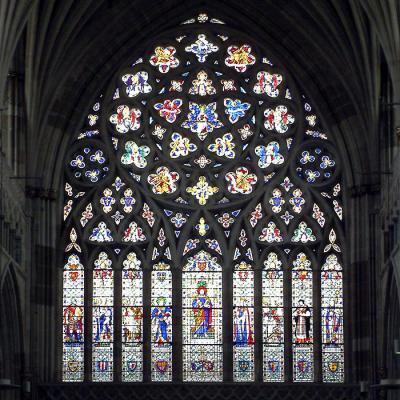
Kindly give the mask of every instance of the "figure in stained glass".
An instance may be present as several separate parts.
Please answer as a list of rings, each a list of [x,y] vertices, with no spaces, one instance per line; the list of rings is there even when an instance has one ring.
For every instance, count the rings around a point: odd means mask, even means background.
[[[96,330],[95,341],[97,342],[108,341],[112,339],[112,325],[113,311],[112,307],[97,307],[93,309],[93,313],[96,323]]]
[[[194,337],[207,337],[213,335],[214,332],[212,316],[212,309],[213,305],[210,298],[208,297],[207,292],[206,281],[199,281],[198,283],[197,292],[192,302],[192,310],[194,318],[194,324],[191,329]]]
[[[83,323],[83,308],[78,306],[69,306],[64,309],[64,325],[65,329],[64,336],[64,342],[69,343],[80,342],[82,341]]]
[[[296,343],[307,343],[311,342],[310,333],[310,329],[311,311],[309,307],[305,304],[304,300],[300,299],[298,303],[298,307],[296,309],[294,314],[295,326],[295,333]]]
[[[235,382],[259,381],[258,370],[264,382],[284,382],[289,378],[294,382],[313,382],[316,376],[324,382],[344,382],[343,270],[339,260],[344,251],[341,221],[344,216],[340,160],[317,116],[296,86],[297,79],[288,79],[284,68],[273,64],[255,43],[225,28],[220,20],[203,15],[170,34],[166,40],[153,41],[150,48],[125,64],[89,111],[74,137],[66,159],[66,184],[63,214],[67,241],[62,247],[69,260],[63,271],[62,335],[63,339],[63,380],[71,382],[87,380],[89,362],[90,380],[97,382],[139,382],[146,379],[156,382],[170,382],[182,373],[182,381],[218,382],[228,375]],[[98,254],[93,274],[88,274],[75,252],[86,262]],[[230,344],[224,341],[225,327],[229,327]],[[306,254],[314,255],[315,269]],[[179,330],[179,338],[173,338],[173,328]],[[231,363],[226,363],[229,345]],[[182,302],[173,303],[178,294]],[[85,297],[89,289],[92,301]],[[88,335],[84,326],[91,327]]]
[[[244,346],[254,344],[250,313],[249,309],[247,305],[247,299],[243,299],[243,305],[235,308],[234,313],[234,341],[235,345],[240,346]]]
[[[113,241],[113,239],[111,235],[111,232],[107,227],[105,222],[100,222],[97,227],[94,227],[92,233],[89,238],[89,240],[93,241],[102,242],[109,242]]]
[[[162,297],[158,297],[157,302],[158,306],[154,307],[151,315],[152,321],[156,326],[156,332],[153,341],[159,345],[170,341],[168,334],[168,328],[171,322],[172,310],[170,306],[165,306],[166,299]]]
[[[130,130],[137,130],[140,126],[140,121],[139,117],[141,116],[141,111],[136,108],[131,108],[126,105],[121,105],[117,107],[117,113],[111,115],[109,120],[112,124],[116,126],[116,130],[120,133],[126,133]]]
[[[129,97],[135,97],[141,93],[144,94],[151,92],[152,88],[148,82],[148,73],[144,71],[140,71],[135,74],[126,74],[122,76],[122,80],[126,86],[126,92]]]
[[[189,110],[188,119],[182,123],[182,127],[190,129],[192,132],[197,133],[200,140],[204,140],[210,132],[211,132],[215,129],[224,127],[223,126],[222,122],[218,120],[218,115],[216,112],[216,104],[215,102],[208,104],[198,104],[194,102],[189,102]]]
[[[284,163],[284,157],[280,153],[280,147],[278,142],[272,141],[266,146],[260,145],[255,148],[255,154],[259,157],[258,166],[261,168],[266,168],[272,164],[277,165]]]
[[[256,94],[261,94],[265,93],[271,97],[276,97],[279,95],[279,91],[278,87],[282,80],[282,75],[278,74],[271,74],[265,71],[261,71],[257,73],[257,83],[255,84],[253,89]]]
[[[129,306],[131,307],[125,307],[123,317],[123,337],[125,342],[136,342],[141,340],[142,336],[142,312],[141,307]]]
[[[339,315],[333,303],[333,306],[328,308],[324,312],[323,321],[325,325],[325,329],[324,334],[325,335],[324,339],[324,343],[335,344],[341,341],[339,337],[341,329],[342,319],[341,315]]]
[[[196,95],[204,96],[208,95],[212,95],[216,93],[216,90],[211,79],[208,79],[208,75],[206,71],[202,70],[197,75],[197,79],[192,80],[192,86],[189,90],[189,94]]]

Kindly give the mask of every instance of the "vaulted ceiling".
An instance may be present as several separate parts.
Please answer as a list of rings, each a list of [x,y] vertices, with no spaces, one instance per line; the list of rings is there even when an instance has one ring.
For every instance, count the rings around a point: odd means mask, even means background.
[[[149,35],[155,35],[201,12],[205,12],[226,22],[229,26],[241,30],[263,42],[285,65],[312,100],[327,122],[352,164],[349,180],[354,184],[362,184],[366,176],[379,168],[376,152],[379,143],[378,126],[381,90],[381,77],[387,67],[394,89],[400,88],[399,67],[400,32],[399,28],[400,6],[398,0],[282,0],[246,1],[234,0],[204,1],[84,0],[41,1],[23,0],[2,0],[0,6],[0,101],[3,101],[7,73],[19,63],[13,63],[15,50],[20,48],[18,59],[24,77],[28,130],[28,146],[31,166],[38,171],[50,170],[45,179],[48,187],[57,186],[57,172],[70,136],[77,127],[89,104],[116,68],[134,57],[135,48]]]

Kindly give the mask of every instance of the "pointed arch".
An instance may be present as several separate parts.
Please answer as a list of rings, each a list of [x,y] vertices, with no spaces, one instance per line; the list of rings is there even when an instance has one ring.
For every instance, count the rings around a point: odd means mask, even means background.
[[[323,373],[320,336],[320,293],[319,274],[315,273],[327,246],[343,246],[343,235],[334,237],[327,231],[334,228],[340,233],[343,214],[342,173],[340,156],[330,141],[334,140],[290,73],[256,40],[227,26],[218,19],[203,15],[188,20],[162,37],[150,38],[143,51],[118,71],[93,105],[79,132],[74,137],[66,158],[65,225],[77,227],[70,235],[67,253],[79,246],[86,261],[101,255],[109,256],[113,287],[104,288],[107,299],[104,310],[96,309],[96,328],[106,329],[100,346],[95,335],[87,351],[93,357],[92,380],[109,381],[120,378],[124,381],[169,381],[174,377],[197,382],[220,381],[231,376],[234,381],[279,381],[312,382],[320,376],[327,381],[341,382],[344,378],[340,368],[329,375]],[[92,302],[100,301],[95,292],[98,276],[90,277]],[[126,258],[135,254],[142,264],[125,268]],[[233,356],[223,352],[224,340],[234,347]],[[182,335],[173,350],[172,331]],[[177,312],[172,300],[178,296],[183,308]],[[342,360],[343,345],[336,354]],[[176,351],[183,352],[180,364]],[[122,352],[114,351],[120,343]],[[263,353],[263,361],[255,355]]]

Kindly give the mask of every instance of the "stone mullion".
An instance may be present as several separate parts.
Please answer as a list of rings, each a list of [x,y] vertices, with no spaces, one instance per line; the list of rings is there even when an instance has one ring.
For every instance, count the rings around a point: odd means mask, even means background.
[[[228,255],[222,264],[224,268],[222,272],[222,325],[223,333],[222,331],[223,343],[223,380],[229,382],[233,381],[233,298],[232,300],[233,292],[233,264]]]
[[[314,382],[322,382],[322,346],[321,339],[322,341],[321,322],[321,266],[322,260],[318,260],[317,264],[313,270],[313,336],[313,345],[314,367]]]
[[[89,263],[87,258],[83,261],[85,262],[84,291],[85,304],[84,335],[84,367],[85,372],[84,377],[84,381],[88,382],[92,381],[92,357],[93,325],[93,270],[92,265],[87,264]]]
[[[293,382],[293,344],[292,335],[293,337],[292,328],[292,273],[291,268],[288,262],[287,268],[283,268],[283,295],[284,317],[284,363],[285,361],[284,378],[285,382]]]
[[[255,382],[263,382],[263,319],[262,296],[262,266],[260,261],[258,259],[258,264],[255,265],[254,272],[254,333],[255,331],[254,340],[254,366]]]
[[[142,296],[143,300],[143,328],[142,337],[143,343],[142,347],[143,367],[143,382],[151,382],[151,294],[151,269],[149,265],[145,265],[143,269],[143,292]]]
[[[114,366],[114,382],[121,382],[122,372],[122,273],[120,263],[116,263],[114,266],[114,333],[113,342],[114,350],[113,348]]]
[[[183,374],[183,352],[182,341],[183,337],[182,314],[182,271],[180,265],[171,265],[172,275],[172,319],[173,323],[172,328],[172,380],[175,382],[182,382]]]

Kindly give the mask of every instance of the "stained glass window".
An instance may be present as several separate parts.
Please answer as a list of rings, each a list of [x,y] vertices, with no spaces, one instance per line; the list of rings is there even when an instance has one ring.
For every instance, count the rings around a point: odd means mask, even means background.
[[[122,381],[142,381],[143,365],[143,296],[142,292],[143,282],[143,274],[140,260],[137,257],[136,253],[130,251],[123,262],[122,277]]]
[[[188,381],[222,381],[222,375],[222,279],[221,266],[217,263],[217,259],[204,251],[200,251],[194,256],[189,258],[183,269],[182,284],[182,297],[183,311],[182,315],[183,331],[183,380]]]
[[[101,252],[98,257],[94,262],[93,279],[93,304],[92,311],[93,319],[92,332],[93,336],[92,347],[92,377],[93,381],[112,381],[113,377],[113,356],[114,322],[114,273],[112,267],[112,261],[106,252]]]
[[[151,330],[152,340],[151,348],[152,354],[151,362],[152,366],[152,380],[157,381],[172,381],[172,273],[168,264],[161,262],[153,265],[152,278],[152,288],[151,299],[152,303],[151,314],[152,326]]]
[[[71,254],[68,258],[67,262],[64,267],[63,276],[63,283],[64,287],[63,296],[63,380],[72,382],[77,381],[83,381],[84,345],[84,270],[83,266],[80,262],[80,258],[75,254]]]
[[[252,266],[244,261],[234,266],[233,281],[233,334],[234,352],[233,356],[234,360],[234,381],[250,381],[254,380],[254,342],[255,338],[254,331],[254,272]]]
[[[264,358],[263,363],[264,381],[269,382],[284,382],[284,369],[285,365],[284,356],[284,315],[283,276],[282,263],[276,253],[270,252],[264,262],[262,274],[262,294],[263,336],[263,350]]]
[[[221,19],[202,14],[184,22],[168,35],[152,38],[143,43],[143,54],[132,50],[133,56],[104,85],[73,138],[65,162],[64,249],[62,329],[63,333],[62,380],[79,382],[87,379],[98,382],[180,381],[217,382],[227,377],[235,382],[312,382],[321,377],[324,382],[340,383],[345,381],[345,360],[343,284],[346,270],[342,171],[334,136],[329,134],[307,97],[299,78],[293,79],[269,50],[257,41],[226,26]],[[84,332],[84,317],[92,332]]]
[[[294,381],[301,382],[309,382],[313,380],[314,368],[313,345],[313,275],[310,261],[304,253],[299,253],[293,262],[292,275],[292,323],[293,357],[293,371]]]
[[[343,287],[342,268],[335,253],[327,256],[321,270],[321,303],[322,311],[321,315],[322,335],[322,358],[323,380],[327,382],[335,382],[343,380],[344,370],[343,324]]]

